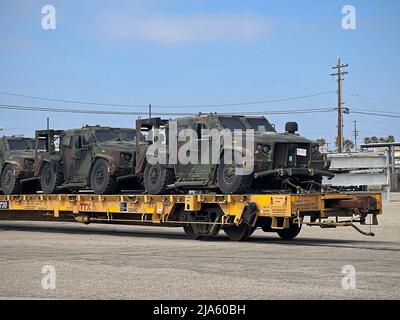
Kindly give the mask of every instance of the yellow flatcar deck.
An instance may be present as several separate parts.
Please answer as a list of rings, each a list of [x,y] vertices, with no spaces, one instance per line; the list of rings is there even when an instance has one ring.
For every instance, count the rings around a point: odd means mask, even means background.
[[[257,219],[264,218],[276,219],[281,218],[290,220],[297,217],[316,216],[321,220],[332,217],[337,221],[339,217],[349,217],[354,220],[354,216],[371,214],[374,221],[377,225],[377,216],[382,213],[382,198],[380,193],[362,192],[364,193],[268,194],[230,195],[210,194],[188,195],[127,195],[64,194],[54,195],[35,194],[25,195],[0,195],[0,219],[40,219],[41,217],[45,220],[53,219],[57,220],[67,215],[81,222],[141,222],[158,224],[167,223],[183,223],[176,219],[176,213],[202,212],[206,208],[216,208],[222,212],[222,218],[219,224],[225,224],[229,220],[238,225],[241,223],[246,207],[252,204],[256,211],[256,216],[252,224],[255,224]]]

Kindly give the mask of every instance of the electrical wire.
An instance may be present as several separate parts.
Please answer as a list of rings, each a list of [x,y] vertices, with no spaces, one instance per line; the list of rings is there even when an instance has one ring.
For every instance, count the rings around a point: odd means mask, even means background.
[[[46,107],[28,106],[24,105],[4,104],[0,104],[0,109],[23,111],[47,112],[66,113],[84,114],[105,115],[135,116],[147,115],[149,111],[126,111],[96,110],[78,109],[58,108]],[[330,108],[324,107],[326,108],[291,109],[289,110],[275,110],[253,111],[246,112],[240,113],[233,113],[240,115],[248,115],[253,114],[255,115],[292,114],[298,113],[305,114],[303,113],[310,114],[318,112],[330,112],[335,111],[335,108]],[[153,115],[164,116],[168,115],[183,116],[190,116],[195,113],[183,112],[152,112]],[[233,114],[231,113],[218,113],[221,114]]]
[[[400,115],[388,114],[372,112],[360,111],[356,111],[350,110],[350,113],[365,115],[375,116],[386,117],[396,118],[400,118]]]
[[[276,102],[281,102],[302,99],[324,95],[335,93],[335,89],[334,90],[322,92],[299,96],[277,99],[246,102],[219,104],[197,105],[151,105],[158,108],[199,108],[222,107],[237,106],[252,105],[269,103]],[[21,94],[12,93],[8,92],[0,91],[0,95],[12,96],[16,97],[47,101],[67,103],[84,105],[105,106],[139,108],[148,107],[147,105],[127,104],[109,103],[105,103],[89,101],[84,101],[54,98],[43,97]]]
[[[347,93],[348,93],[353,96],[364,100],[373,101],[375,102],[384,104],[389,105],[400,108],[400,105],[389,102],[388,102],[373,98],[364,96],[356,93],[345,90],[342,90]]]

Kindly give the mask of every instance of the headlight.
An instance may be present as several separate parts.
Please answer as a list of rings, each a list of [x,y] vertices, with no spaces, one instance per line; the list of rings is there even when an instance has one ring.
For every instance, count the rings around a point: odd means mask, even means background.
[[[24,159],[25,166],[26,165],[32,167],[34,164],[34,160],[32,159]]]
[[[130,153],[121,152],[120,154],[120,158],[125,160],[127,161],[131,161],[132,157],[132,154]]]

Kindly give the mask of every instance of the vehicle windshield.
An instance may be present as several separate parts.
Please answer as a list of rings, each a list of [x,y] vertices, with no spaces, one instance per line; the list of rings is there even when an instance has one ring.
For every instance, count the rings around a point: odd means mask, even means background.
[[[239,118],[229,117],[220,117],[219,119],[221,123],[224,128],[232,130],[237,129],[245,129],[245,128],[242,122]]]
[[[107,129],[105,130],[96,130],[95,133],[95,137],[96,141],[100,142],[111,141],[120,141],[121,139],[119,130],[113,130]]]
[[[249,123],[250,127],[256,131],[263,132],[274,132],[274,130],[271,124],[264,118],[246,118],[247,122]]]
[[[19,150],[26,150],[31,149],[31,146],[28,140],[23,139],[19,140],[10,139],[9,138],[8,143],[10,150],[16,151]]]
[[[122,140],[124,140],[134,142],[136,139],[136,131],[134,130],[121,130],[121,134]]]
[[[46,138],[40,137],[38,140],[37,150],[47,150],[47,146],[48,140],[46,136]]]

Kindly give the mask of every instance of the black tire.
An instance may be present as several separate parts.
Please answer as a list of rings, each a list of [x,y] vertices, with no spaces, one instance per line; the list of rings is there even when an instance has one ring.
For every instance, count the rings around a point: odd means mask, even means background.
[[[57,188],[62,185],[63,181],[63,177],[61,173],[56,171],[54,167],[54,164],[50,163],[46,163],[43,168],[41,172],[40,181],[40,186],[44,194],[52,194],[57,193]]]
[[[245,241],[251,236],[253,229],[253,228],[247,225],[243,224],[244,225],[235,226],[237,225],[232,226],[228,226],[223,228],[224,232],[228,235],[229,239],[233,241]]]
[[[22,190],[21,183],[20,185],[20,180],[16,177],[14,176],[15,166],[11,164],[7,164],[4,169],[1,176],[1,185],[3,192],[5,195],[16,194],[21,194]]]
[[[222,156],[221,161],[217,169],[217,181],[218,187],[222,193],[227,194],[242,194],[248,192],[252,184],[253,180],[253,175],[236,175],[236,165],[234,161],[230,164],[224,164],[224,156]]]
[[[145,191],[149,194],[164,194],[168,192],[167,186],[175,182],[175,176],[173,170],[162,165],[158,163],[154,165],[147,163],[145,168],[144,175],[144,185]]]
[[[291,220],[290,222],[290,227],[287,229],[282,229],[278,231],[277,232],[277,233],[281,239],[286,240],[291,240],[295,238],[300,233],[302,225],[300,223],[300,227],[297,223],[293,223]]]
[[[116,193],[118,186],[117,182],[116,177],[110,175],[107,170],[108,162],[104,159],[97,159],[92,168],[90,177],[91,185],[92,190],[97,194],[111,194]]]

